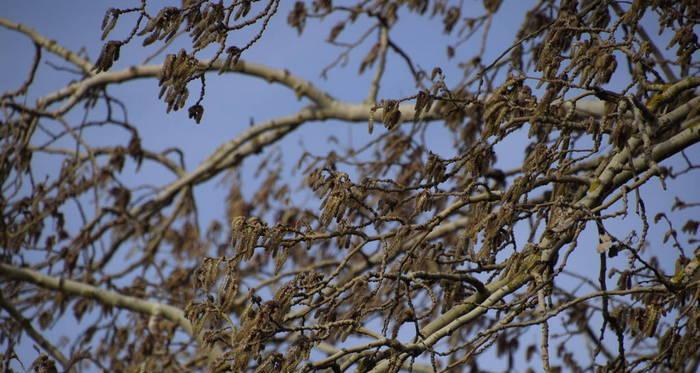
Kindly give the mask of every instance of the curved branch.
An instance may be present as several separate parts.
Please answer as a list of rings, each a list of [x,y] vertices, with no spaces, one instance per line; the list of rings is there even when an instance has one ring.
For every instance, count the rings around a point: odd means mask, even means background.
[[[5,18],[0,17],[0,26],[25,34],[37,44],[48,51],[79,67],[84,74],[89,75],[93,75],[93,65],[88,61],[60,45],[54,40],[49,39],[43,36],[33,29],[18,23],[13,22]]]
[[[53,115],[61,115],[67,112],[79,102],[86,92],[93,88],[112,84],[116,84],[138,79],[159,77],[162,69],[162,65],[142,65],[130,67],[124,70],[103,72],[78,82],[69,85],[40,99],[39,106],[45,107],[64,99],[69,98]],[[291,89],[300,97],[306,97],[319,105],[329,105],[334,101],[331,96],[314,86],[311,82],[291,74],[288,70],[276,69],[264,65],[243,61],[239,61],[236,65],[223,71],[238,73],[264,79],[271,83],[279,83]],[[205,61],[200,61],[200,68],[211,72],[220,71],[225,62],[218,60],[212,63]]]
[[[178,308],[160,303],[146,301],[142,299],[117,293],[113,291],[106,290],[87,284],[71,280],[49,276],[28,268],[21,268],[4,263],[0,263],[0,276],[7,279],[28,282],[44,288],[58,291],[68,295],[80,296],[92,299],[104,305],[121,308],[152,316],[162,316],[178,325],[190,335],[194,335],[191,323],[184,317],[184,312]]]

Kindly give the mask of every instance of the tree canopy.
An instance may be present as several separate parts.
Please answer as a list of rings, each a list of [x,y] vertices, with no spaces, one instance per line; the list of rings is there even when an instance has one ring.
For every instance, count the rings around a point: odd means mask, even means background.
[[[527,2],[432,0],[222,0],[142,1],[116,2],[105,12],[100,28],[74,30],[101,37],[101,50],[75,49],[16,20],[0,18],[2,32],[32,43],[34,57],[22,62],[21,83],[0,92],[0,251],[0,344],[3,370],[65,371],[358,372],[563,371],[697,371],[700,361],[700,260],[697,179],[700,133],[699,5],[694,0],[546,0]],[[232,103],[230,109],[252,119],[229,128],[230,138],[216,138],[198,164],[191,163],[192,137],[171,148],[155,145],[151,138],[169,130],[128,114],[134,101],[122,88],[139,84],[160,89],[137,96],[163,119],[185,112],[197,136],[205,136],[215,123],[229,120],[210,104],[234,92],[264,103],[256,110]],[[300,73],[285,64],[285,50],[274,40],[274,32],[293,35],[315,73]],[[280,87],[296,101],[297,110],[274,116],[281,106],[266,96]],[[259,91],[242,87],[245,77],[258,79]],[[26,361],[33,345],[39,358]],[[514,3],[528,11],[517,15]]]

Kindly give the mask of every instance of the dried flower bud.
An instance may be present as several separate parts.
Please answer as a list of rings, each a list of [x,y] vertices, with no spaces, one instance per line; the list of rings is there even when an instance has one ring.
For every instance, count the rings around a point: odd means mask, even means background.
[[[359,74],[362,74],[367,68],[371,68],[379,55],[380,45],[379,43],[375,43],[363,60],[360,65],[359,70]]]
[[[387,129],[391,130],[396,127],[399,122],[401,116],[401,112],[399,110],[399,102],[395,100],[388,100],[383,102],[383,106],[382,121]]]
[[[447,12],[443,20],[444,28],[444,32],[447,34],[451,33],[456,23],[459,19],[461,15],[461,10],[457,7],[451,7]]]
[[[432,97],[428,92],[424,91],[420,91],[417,95],[415,105],[415,109],[414,120],[416,121],[420,119],[422,113],[430,111],[432,106],[433,101]]]
[[[486,10],[490,13],[492,14],[497,12],[500,7],[502,0],[483,0],[483,5]]]
[[[204,111],[203,105],[197,104],[196,105],[190,106],[188,110],[188,115],[190,119],[194,119],[197,124],[199,124],[202,118]]]
[[[99,73],[100,72],[109,70],[113,64],[115,62],[119,59],[120,47],[122,46],[122,42],[113,40],[108,42],[104,45],[98,58],[95,64],[94,70]]]
[[[340,22],[333,27],[327,39],[328,42],[333,43],[345,27],[345,22]]]
[[[232,46],[227,48],[226,53],[227,51],[227,57],[225,61],[222,65],[218,73],[221,74],[226,71],[234,68],[234,67],[238,62],[242,52],[242,50],[236,46]]]
[[[106,12],[102,23],[101,28],[103,32],[101,36],[101,40],[107,39],[106,38],[116,25],[120,14],[119,10],[114,8],[109,8]]]
[[[297,28],[298,34],[302,33],[305,26],[306,20],[307,12],[305,4],[301,1],[297,1],[294,6],[293,10],[289,14],[287,20],[288,24],[292,27]]]

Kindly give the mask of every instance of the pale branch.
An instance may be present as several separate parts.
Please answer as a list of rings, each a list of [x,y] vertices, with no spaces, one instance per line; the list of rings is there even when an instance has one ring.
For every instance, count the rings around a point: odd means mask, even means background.
[[[552,372],[551,367],[549,351],[549,325],[546,320],[541,323],[541,333],[540,352],[543,370],[548,373]],[[545,298],[545,289],[539,289],[537,293],[538,299],[538,303],[539,311],[546,315],[547,312],[547,306]]]
[[[700,77],[696,76],[692,76],[680,80],[669,85],[661,92],[653,96],[652,97],[648,105],[650,110],[654,110],[662,104],[676,98],[682,92],[693,89],[700,86]]]
[[[692,111],[697,110],[700,106],[700,96],[697,96],[680,105],[676,108],[670,112],[664,115],[658,119],[658,123],[660,127],[668,127],[671,125],[680,121],[684,118]]]
[[[279,83],[291,89],[299,96],[308,98],[321,107],[337,107],[338,119],[360,122],[368,120],[374,103],[354,104],[346,103],[335,100],[329,94],[318,89],[310,82],[294,75],[286,70],[276,69],[262,65],[240,60],[237,64],[224,71],[239,73],[260,78],[273,83]],[[87,91],[94,88],[145,78],[158,78],[162,69],[162,65],[133,66],[123,70],[103,72],[94,76],[69,85],[38,100],[38,107],[42,109],[67,98],[67,102],[54,112],[47,112],[43,115],[55,117],[64,114],[77,104]],[[601,116],[605,113],[603,100],[588,100],[575,103],[576,111],[583,115]],[[413,105],[403,104],[399,109],[401,113],[401,121],[412,121],[415,113]],[[223,61],[218,60],[213,62],[201,61],[199,66],[214,71],[221,70]],[[424,120],[438,119],[437,114],[433,112],[425,114]],[[375,120],[381,120],[381,111],[377,110],[374,114]],[[571,102],[566,102],[567,107],[571,106]]]
[[[10,21],[6,18],[0,17],[0,26],[19,32],[27,36],[38,45],[50,52],[79,67],[84,74],[89,75],[93,75],[93,66],[90,62],[68,49],[62,46],[55,41],[47,38],[43,36],[33,29],[24,25]]]
[[[700,118],[694,118],[682,124],[683,130],[669,139],[654,147],[652,154],[654,160],[659,159],[665,159],[698,142],[700,138]],[[632,161],[632,166],[635,170],[625,169],[615,175],[612,181],[612,187],[617,188],[633,178],[636,174],[649,168],[649,160],[639,157],[635,157]]]
[[[131,67],[118,71],[107,71],[69,85],[38,100],[40,106],[44,107],[68,98],[68,101],[51,115],[58,116],[67,112],[91,89],[112,84],[116,84],[143,78],[159,78],[162,70],[162,65],[140,65]],[[244,61],[240,61],[232,67],[224,69],[224,71],[238,73],[260,78],[272,83],[279,83],[294,91],[299,96],[308,98],[319,105],[330,105],[334,100],[328,94],[318,89],[310,82],[292,74],[287,70],[277,69],[262,65]],[[221,70],[223,65],[224,61],[218,60],[213,62],[201,61],[199,67],[212,72]]]
[[[23,268],[0,262],[0,276],[10,280],[21,281],[31,283],[43,288],[58,291],[67,295],[83,297],[94,300],[105,306],[118,307],[146,315],[155,316],[161,316],[178,325],[189,335],[193,335],[193,329],[191,324],[184,316],[184,312],[176,307],[155,302],[150,302],[136,297],[120,294],[116,292],[103,289],[84,283],[67,279],[49,276],[28,268]]]

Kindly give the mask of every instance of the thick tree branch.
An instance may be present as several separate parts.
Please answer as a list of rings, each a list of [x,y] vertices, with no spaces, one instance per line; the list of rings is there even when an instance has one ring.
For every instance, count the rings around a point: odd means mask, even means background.
[[[133,80],[147,78],[159,78],[163,65],[140,65],[117,71],[107,71],[69,85],[38,100],[40,106],[45,107],[68,98],[68,101],[52,114],[57,116],[64,114],[76,105],[88,91],[94,88],[114,84],[122,83]],[[264,79],[271,83],[279,83],[294,91],[299,97],[306,97],[319,105],[329,105],[334,101],[331,96],[317,88],[310,82],[292,74],[287,70],[276,69],[262,65],[241,60],[233,67],[224,71],[243,74]],[[208,71],[212,72],[221,70],[224,61],[218,60],[212,63],[205,61],[200,61],[200,69],[208,68]]]
[[[43,36],[31,28],[11,21],[5,18],[0,17],[0,26],[23,33],[30,38],[37,44],[48,51],[64,59],[80,68],[85,75],[93,75],[93,67],[91,63],[70,50],[69,50],[58,44],[55,40],[51,40]]]
[[[193,328],[189,321],[185,318],[182,310],[172,306],[159,303],[146,301],[139,298],[120,294],[116,292],[102,289],[91,285],[71,280],[49,276],[28,268],[21,268],[4,263],[0,263],[0,276],[10,280],[21,281],[31,283],[43,288],[58,291],[67,295],[78,296],[92,299],[103,305],[121,308],[147,315],[156,316],[161,316],[175,323],[191,336],[193,333]]]

